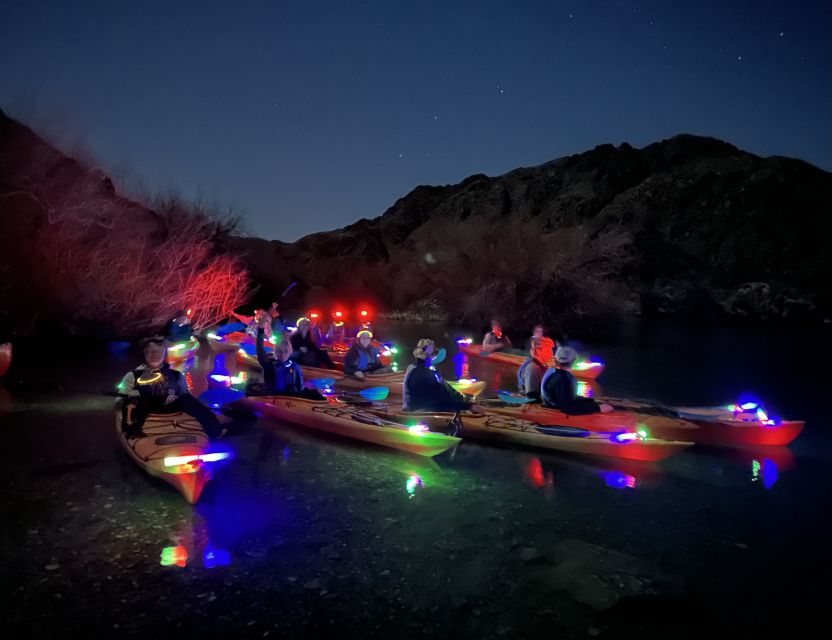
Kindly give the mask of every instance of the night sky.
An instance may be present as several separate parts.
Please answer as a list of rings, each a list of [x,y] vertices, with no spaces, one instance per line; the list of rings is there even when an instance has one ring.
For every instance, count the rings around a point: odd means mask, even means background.
[[[0,0],[0,107],[71,150],[83,144],[98,164],[131,190],[169,191],[238,210],[252,235],[289,240],[379,214],[418,184],[452,184],[473,173],[496,175],[610,142],[640,146],[682,132],[716,136],[756,153],[794,156],[832,170],[832,2],[743,1],[651,2],[506,0],[502,2],[403,1],[189,2],[41,2]]]

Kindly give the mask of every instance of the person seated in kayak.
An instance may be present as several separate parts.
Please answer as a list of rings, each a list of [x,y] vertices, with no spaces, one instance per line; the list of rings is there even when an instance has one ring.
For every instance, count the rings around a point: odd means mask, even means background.
[[[492,352],[511,348],[511,340],[502,331],[501,323],[495,319],[491,323],[491,331],[485,334],[482,344],[482,351]]]
[[[531,338],[531,345],[528,358],[522,363],[518,370],[517,377],[518,389],[520,393],[531,399],[539,400],[541,383],[547,368],[546,363],[548,359],[552,357],[552,351],[550,346],[543,343],[542,338]]]
[[[331,345],[345,344],[348,338],[346,325],[341,315],[337,315],[341,313],[336,311],[336,313],[326,335],[326,342]]]
[[[143,340],[143,353],[145,362],[125,375],[120,386],[127,398],[123,405],[123,416],[122,427],[130,438],[142,436],[141,427],[149,414],[167,414],[181,412],[188,414],[197,420],[210,438],[217,438],[222,432],[221,425],[213,412],[190,394],[184,374],[172,368],[165,361],[166,352],[165,339],[159,336]]]
[[[255,337],[257,333],[258,327],[262,318],[267,316],[265,310],[261,309],[255,309],[253,316],[247,316],[235,313],[233,310],[230,314],[246,325],[245,333],[251,337]],[[265,329],[266,333],[265,335],[266,339],[270,339],[272,335],[271,323],[269,322]]]
[[[311,338],[315,344],[319,346],[324,344],[325,340],[324,331],[323,333],[319,321],[319,314],[313,310],[308,316],[310,321],[309,330]]]
[[[360,330],[356,336],[356,340],[347,352],[344,359],[343,366],[343,370],[345,374],[354,376],[360,379],[364,378],[365,374],[382,372],[385,368],[380,359],[381,355],[380,349],[372,345],[373,334],[368,330]]]
[[[431,367],[435,349],[435,341],[428,339],[420,339],[413,353],[415,361],[407,368],[403,382],[403,411],[414,411],[453,412],[464,410],[469,410],[475,413],[485,412],[480,406],[469,402],[451,387],[443,382],[441,378]]]
[[[278,302],[272,302],[271,306],[268,312],[270,318],[271,330],[271,335],[281,335],[285,326],[280,315]]]
[[[292,352],[292,358],[299,364],[303,366],[318,367],[323,367],[335,370],[335,366],[326,350],[321,350],[314,340],[310,328],[311,324],[308,318],[302,317],[297,320],[297,330],[291,335],[290,340]]]
[[[253,393],[247,389],[247,393],[254,395],[288,395],[302,397],[310,399],[325,399],[318,392],[305,388],[302,372],[298,364],[291,359],[292,349],[290,340],[282,340],[275,346],[272,354],[266,352],[264,344],[266,327],[270,325],[270,318],[264,314],[259,323],[256,340],[256,353],[258,361],[263,371],[264,385],[251,385],[257,391]]]
[[[542,361],[546,363],[553,355],[554,350],[559,344],[554,340],[545,335],[545,328],[543,324],[536,324],[533,329],[532,335],[529,340],[529,349],[531,349],[531,344],[533,340],[537,339],[541,341],[541,347],[544,351],[548,349],[549,353],[548,357]],[[540,355],[544,355],[542,351]]]
[[[173,341],[188,340],[192,335],[192,327],[187,313],[183,310],[178,310],[175,315],[169,326],[168,333],[168,339]]]
[[[570,370],[577,358],[577,354],[572,347],[560,346],[555,352],[555,366],[546,371],[541,382],[540,391],[541,400],[545,406],[557,409],[569,415],[584,415],[601,412],[608,412],[614,410],[612,406],[605,404],[600,405],[590,398],[581,397],[577,392],[577,382]]]

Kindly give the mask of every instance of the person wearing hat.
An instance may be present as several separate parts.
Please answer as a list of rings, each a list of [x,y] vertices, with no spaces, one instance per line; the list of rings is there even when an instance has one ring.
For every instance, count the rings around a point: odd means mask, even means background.
[[[470,410],[476,413],[484,413],[482,408],[467,401],[451,387],[442,381],[441,377],[431,367],[436,345],[432,339],[420,339],[413,353],[416,360],[407,368],[403,383],[403,411],[414,411],[456,412],[462,410]]]
[[[536,399],[540,399],[540,391],[541,383],[547,367],[546,363],[548,359],[552,357],[552,351],[551,346],[545,344],[541,338],[532,337],[531,342],[529,356],[521,365],[517,374],[517,382],[519,392],[529,398]]]
[[[579,396],[577,392],[577,382],[570,370],[577,358],[577,354],[573,348],[566,346],[559,346],[555,352],[555,366],[547,370],[543,377],[540,388],[540,395],[544,405],[561,411],[569,415],[585,415],[600,412],[608,412],[613,410],[612,406],[604,404],[600,405],[590,398]]]
[[[141,428],[148,414],[167,414],[181,412],[188,414],[198,420],[208,436],[213,439],[221,435],[222,429],[218,419],[211,410],[190,394],[184,374],[170,367],[165,360],[166,352],[165,339],[161,336],[155,336],[142,341],[143,354],[145,362],[125,375],[120,386],[126,397],[123,407],[122,427],[130,438],[142,436]]]
[[[258,326],[256,341],[256,352],[258,361],[263,371],[264,384],[258,384],[250,385],[246,390],[247,395],[286,395],[302,397],[310,399],[324,399],[317,391],[305,388],[302,372],[298,364],[292,360],[292,347],[289,339],[283,339],[275,346],[273,353],[267,353],[264,344],[266,329],[270,324],[270,318],[264,314]]]
[[[497,319],[492,319],[491,324],[491,331],[485,334],[482,344],[482,351],[489,352],[510,349],[512,345],[510,339],[502,331],[501,323]]]
[[[292,356],[295,361],[302,366],[335,368],[335,366],[327,352],[320,349],[318,345],[313,338],[310,328],[310,320],[304,317],[300,317],[297,322],[297,331],[294,332],[289,339],[292,347]]]
[[[360,379],[369,373],[378,373],[383,371],[384,367],[380,359],[380,350],[371,344],[373,336],[370,330],[362,330],[358,332],[355,341],[347,352],[344,359],[343,366],[343,370],[345,374],[354,376]]]
[[[175,315],[169,326],[168,333],[168,338],[172,341],[188,340],[192,334],[192,327],[187,313],[183,310],[178,310]]]

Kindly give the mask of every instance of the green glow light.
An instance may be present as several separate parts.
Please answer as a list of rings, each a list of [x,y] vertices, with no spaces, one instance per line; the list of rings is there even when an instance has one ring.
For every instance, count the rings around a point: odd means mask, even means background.
[[[171,547],[167,547],[162,550],[160,558],[160,565],[165,566],[170,566],[174,565],[180,567],[185,567],[187,563],[188,555],[187,549],[183,546],[179,546]]]

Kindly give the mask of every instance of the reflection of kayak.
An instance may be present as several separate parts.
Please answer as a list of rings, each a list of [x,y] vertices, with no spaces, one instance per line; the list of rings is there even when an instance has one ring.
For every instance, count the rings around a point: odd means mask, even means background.
[[[199,348],[199,344],[198,339],[194,336],[186,340],[167,343],[167,354],[166,358],[168,363],[181,362],[187,360],[193,356]]]
[[[612,398],[602,400],[615,406],[637,412],[651,431],[659,435],[655,428],[650,426],[650,420],[662,420],[668,425],[660,437],[679,436],[680,432],[672,430],[671,422],[692,424],[699,428],[688,431],[688,438],[695,442],[715,446],[756,445],[779,446],[786,445],[796,438],[804,427],[804,421],[794,421],[790,420],[778,421],[774,424],[763,424],[759,420],[738,418],[730,409],[723,407],[692,408],[688,407],[669,407],[622,399]]]
[[[0,345],[0,377],[7,372],[10,366],[12,357],[12,343],[4,343]]]
[[[493,352],[483,352],[481,345],[471,344],[461,346],[461,350],[469,356],[474,356],[486,359],[491,362],[512,367],[519,367],[525,360],[527,356],[508,353],[503,353],[499,351]],[[605,365],[599,362],[581,361],[577,361],[574,365],[571,371],[576,378],[593,380],[600,376],[604,369]],[[551,359],[546,365],[553,366],[553,361]]]
[[[205,483],[211,478],[211,466],[214,462],[231,457],[229,453],[212,452],[210,440],[196,419],[182,413],[149,416],[142,427],[143,437],[128,439],[121,428],[121,410],[116,412],[116,426],[118,438],[130,457],[146,472],[167,482],[175,487],[189,503],[194,504],[199,498]]]
[[[274,418],[302,426],[378,445],[429,457],[442,453],[459,443],[459,438],[425,430],[421,427],[410,427],[384,419],[373,413],[339,402],[312,400],[282,396],[257,397],[253,396],[239,402]]]
[[[690,442],[666,441],[648,437],[620,438],[622,429],[614,429],[607,433],[597,433],[569,425],[557,426],[550,423],[544,424],[514,416],[489,413],[482,415],[463,413],[461,437],[588,455],[649,462],[661,460],[681,451],[690,446]],[[453,417],[450,413],[403,412],[385,408],[378,411],[387,418],[406,423],[421,423],[438,430],[447,428]]]

